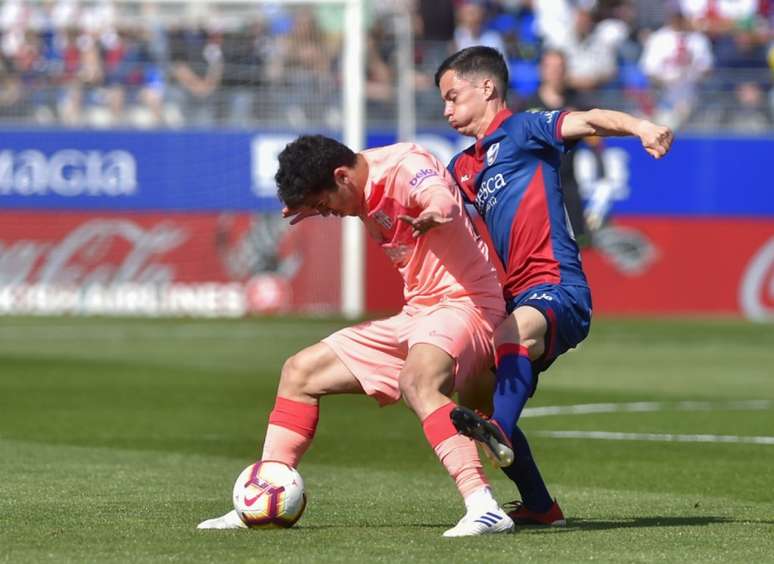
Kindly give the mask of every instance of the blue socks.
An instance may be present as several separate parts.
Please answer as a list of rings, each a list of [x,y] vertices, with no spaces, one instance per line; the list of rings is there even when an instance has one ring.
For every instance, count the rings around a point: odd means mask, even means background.
[[[512,432],[533,389],[533,375],[527,349],[521,345],[511,344],[505,344],[498,347],[496,353],[496,385],[493,400],[494,411],[492,417],[507,434]]]
[[[549,510],[553,502],[531,453],[526,437],[516,424],[525,405],[533,390],[533,371],[526,347],[515,344],[504,344],[497,348],[496,388],[493,398],[494,412],[492,417],[511,438],[515,459],[512,465],[503,469],[504,473],[516,484],[525,506],[532,511],[544,512]]]
[[[529,510],[537,512],[545,512],[549,510],[553,502],[531,453],[526,437],[520,429],[516,427],[511,437],[516,460],[510,466],[502,469],[506,476],[514,482],[521,495],[522,501]]]

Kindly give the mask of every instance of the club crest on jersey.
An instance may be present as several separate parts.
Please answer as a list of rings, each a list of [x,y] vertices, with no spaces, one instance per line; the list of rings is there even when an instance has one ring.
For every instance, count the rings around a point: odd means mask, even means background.
[[[495,143],[489,147],[486,153],[487,165],[491,166],[495,161],[498,155],[499,151],[499,143]]]
[[[389,231],[392,228],[393,224],[392,218],[387,215],[384,211],[379,210],[373,214],[372,218],[380,225]]]

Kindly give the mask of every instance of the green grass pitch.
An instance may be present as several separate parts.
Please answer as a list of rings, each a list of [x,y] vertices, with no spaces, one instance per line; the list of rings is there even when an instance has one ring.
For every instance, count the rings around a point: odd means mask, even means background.
[[[342,325],[341,321],[289,319],[220,321],[7,318],[0,320],[0,562],[468,562],[753,562],[774,561],[774,443],[774,394],[774,326],[724,320],[596,320],[590,337],[578,350],[564,356],[544,377],[523,423],[546,479],[569,517],[565,529],[522,528],[514,535],[444,540],[440,534],[463,514],[462,501],[425,442],[418,422],[403,404],[381,409],[371,400],[354,396],[323,399],[318,436],[300,467],[310,500],[306,513],[293,529],[265,531],[196,531],[196,523],[229,509],[231,484],[240,470],[257,457],[281,364],[287,356]],[[536,414],[535,407],[612,403],[589,413]],[[516,497],[514,488],[497,470],[489,469],[497,497],[504,502]],[[632,434],[619,441],[587,438],[589,431]],[[754,444],[715,436],[763,437]],[[573,431],[576,438],[557,437],[558,431]]]

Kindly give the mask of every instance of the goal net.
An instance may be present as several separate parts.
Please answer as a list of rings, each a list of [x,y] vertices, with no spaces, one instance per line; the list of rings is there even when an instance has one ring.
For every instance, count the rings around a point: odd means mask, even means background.
[[[364,146],[364,18],[361,0],[231,0],[212,2],[200,0],[32,1],[8,0],[0,4],[0,83],[0,127],[3,131],[0,170],[0,314],[234,315],[285,311],[357,314],[362,313],[362,232],[356,223],[311,218],[291,230],[281,218],[273,180],[278,152],[299,133],[323,133],[340,139],[357,151]]]

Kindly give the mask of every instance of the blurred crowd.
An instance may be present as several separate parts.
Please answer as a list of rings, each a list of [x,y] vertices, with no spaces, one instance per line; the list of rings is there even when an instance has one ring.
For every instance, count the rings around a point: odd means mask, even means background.
[[[681,128],[725,129],[749,133],[770,133],[774,111],[774,0],[386,0],[379,3],[367,0],[367,105],[369,124],[394,120],[398,73],[409,73],[416,95],[418,121],[422,126],[442,122],[440,100],[432,78],[437,65],[455,49],[486,44],[503,52],[511,69],[511,104],[518,109],[533,106],[585,108],[595,106],[624,109]],[[341,58],[344,26],[341,8],[334,5],[226,4],[213,11],[200,2],[125,2],[105,0],[8,0],[0,4],[0,123],[97,127],[141,127],[289,125],[302,128],[313,122],[337,128],[341,120]],[[414,39],[414,70],[397,67],[396,14],[411,14]]]

